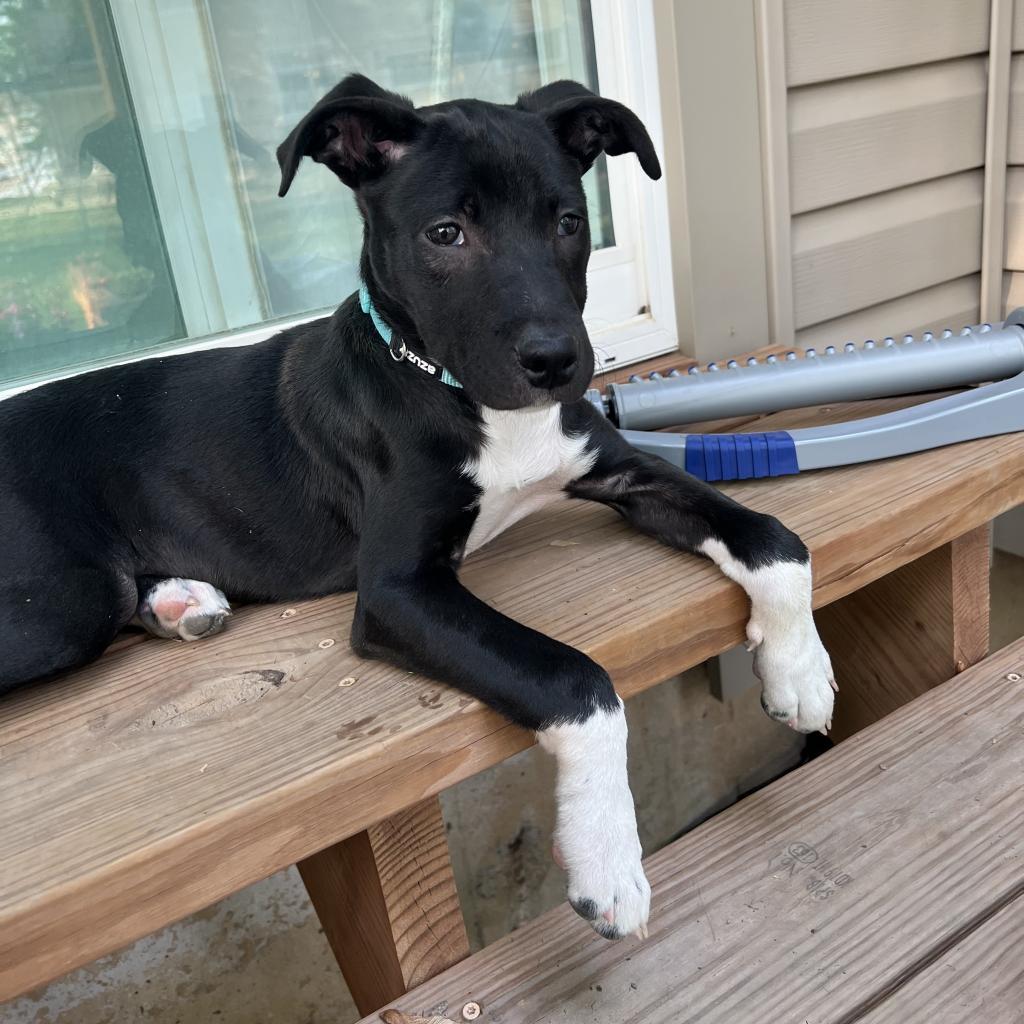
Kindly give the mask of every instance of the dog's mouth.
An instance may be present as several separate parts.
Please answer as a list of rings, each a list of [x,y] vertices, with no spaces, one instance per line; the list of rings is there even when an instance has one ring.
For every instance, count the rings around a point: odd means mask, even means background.
[[[509,367],[504,374],[477,373],[477,367],[468,367],[459,379],[467,395],[474,401],[489,408],[507,411],[542,407],[557,404],[572,404],[583,398],[592,376],[592,355],[583,367],[574,373],[571,379],[554,387],[539,387],[531,383],[525,374],[516,367]]]

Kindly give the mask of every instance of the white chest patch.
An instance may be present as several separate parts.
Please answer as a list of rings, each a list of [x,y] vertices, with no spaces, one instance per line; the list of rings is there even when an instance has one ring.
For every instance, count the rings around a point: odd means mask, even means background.
[[[466,544],[466,555],[481,546],[530,513],[563,496],[566,484],[584,475],[592,468],[597,454],[586,451],[586,436],[566,436],[561,429],[561,406],[552,405],[543,408],[506,411],[481,408],[486,440],[477,457],[466,464],[464,471],[481,489],[479,512]]]

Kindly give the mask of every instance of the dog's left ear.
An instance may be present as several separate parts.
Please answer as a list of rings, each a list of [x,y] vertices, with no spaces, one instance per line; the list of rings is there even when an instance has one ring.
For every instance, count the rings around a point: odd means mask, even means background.
[[[517,109],[536,113],[543,117],[563,148],[579,162],[582,174],[588,170],[601,151],[613,156],[631,152],[636,153],[642,168],[649,177],[656,180],[661,177],[661,167],[652,142],[642,122],[632,111],[618,102],[600,97],[576,82],[558,81],[519,97],[515,105]]]
[[[406,145],[411,143],[424,125],[409,99],[385,90],[363,75],[353,74],[348,76],[323,97],[295,128],[278,148],[277,155],[282,177],[278,195],[283,197],[288,191],[302,158],[307,155],[330,168],[345,184],[354,189],[383,173],[404,154]]]

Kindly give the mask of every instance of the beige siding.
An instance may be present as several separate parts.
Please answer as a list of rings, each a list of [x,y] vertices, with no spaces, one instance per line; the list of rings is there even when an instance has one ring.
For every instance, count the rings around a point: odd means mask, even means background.
[[[775,274],[770,284],[792,294],[796,337],[803,344],[831,343],[889,333],[904,334],[977,318],[980,309],[991,0],[783,0],[785,17],[778,44],[784,47],[787,86],[788,196],[792,281]],[[1024,37],[1024,13],[1018,9],[1015,26]],[[1020,70],[1024,123],[1024,64]]]
[[[1024,164],[1024,53],[1015,53],[1012,58],[1011,73],[1011,84],[1009,128],[1009,147],[1008,160],[1011,165]],[[1021,1],[1016,10],[1024,10],[1024,0]]]
[[[1004,267],[1012,271],[1024,271],[1024,167],[1012,166],[1008,169],[1006,196],[1006,246]]]
[[[979,275],[973,274],[841,317],[821,323],[797,332],[796,340],[799,347],[805,347],[881,338],[893,332],[897,337],[906,334],[920,335],[923,331],[939,331],[948,327],[956,331],[979,320]],[[1024,286],[1021,300],[1024,305]]]
[[[793,86],[865,74],[984,52],[988,50],[989,0],[785,0],[788,83]]]
[[[1006,314],[1016,309],[1024,306],[1024,273],[1018,272],[1009,272],[1004,275],[1004,301]]]
[[[984,165],[986,74],[984,57],[973,58],[791,90],[789,102],[792,212],[796,214]]]
[[[797,217],[793,224],[793,255],[795,318],[799,329],[979,271],[980,267],[983,176],[980,171],[973,171],[870,197]],[[903,324],[893,324],[891,331],[903,330]]]
[[[1009,131],[1007,162],[1005,241],[1005,272],[1003,285],[1004,313],[1024,305],[1024,217],[1024,52],[1015,52],[1012,58],[1010,80]],[[1013,51],[1024,51],[1024,0],[1015,0],[1013,23]]]

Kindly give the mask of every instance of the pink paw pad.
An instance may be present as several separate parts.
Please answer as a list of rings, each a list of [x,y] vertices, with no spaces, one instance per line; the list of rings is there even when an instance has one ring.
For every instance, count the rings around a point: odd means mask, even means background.
[[[155,636],[190,641],[204,638],[220,631],[230,613],[230,607],[224,594],[210,584],[199,581],[174,578],[160,581],[141,597],[137,612],[138,619],[145,629]]]

